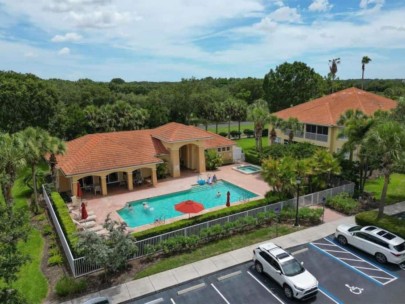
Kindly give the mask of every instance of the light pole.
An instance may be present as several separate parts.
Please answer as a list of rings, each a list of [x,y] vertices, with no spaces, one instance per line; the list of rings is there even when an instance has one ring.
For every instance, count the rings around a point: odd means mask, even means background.
[[[302,180],[298,177],[296,180],[297,188],[297,194],[296,209],[296,213],[294,226],[297,227],[299,226],[299,215],[298,217],[299,211],[299,188],[301,181]]]

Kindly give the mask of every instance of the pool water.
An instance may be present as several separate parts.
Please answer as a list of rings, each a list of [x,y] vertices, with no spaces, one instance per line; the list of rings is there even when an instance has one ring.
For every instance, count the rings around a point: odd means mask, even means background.
[[[262,171],[261,167],[252,165],[244,165],[240,166],[234,167],[234,169],[242,173],[247,174],[252,174],[257,173],[261,171]]]
[[[227,197],[227,191],[230,191],[230,200],[231,204],[236,202],[245,201],[258,196],[258,195],[223,180],[219,180],[217,183],[210,185],[194,185],[191,189],[184,191],[149,198],[131,202],[125,207],[117,211],[120,216],[127,224],[131,228],[153,223],[157,220],[165,220],[180,216],[184,214],[175,210],[174,205],[186,200],[192,200],[203,204],[205,209],[208,209],[219,206],[225,206]],[[146,202],[149,208],[144,208],[143,202]],[[218,192],[221,194],[219,197]]]

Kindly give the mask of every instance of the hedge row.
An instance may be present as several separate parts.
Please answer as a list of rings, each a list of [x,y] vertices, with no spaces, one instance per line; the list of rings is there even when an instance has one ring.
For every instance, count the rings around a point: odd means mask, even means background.
[[[258,213],[256,217],[248,216],[238,219],[232,222],[228,222],[223,225],[218,224],[201,230],[198,235],[182,236],[176,236],[161,242],[156,245],[148,245],[146,248],[147,253],[152,255],[157,254],[171,255],[187,251],[193,250],[207,243],[228,237],[232,235],[246,232],[258,227],[264,227],[272,225],[277,219],[277,215],[272,211]],[[299,210],[299,215],[301,223],[318,224],[320,223],[323,210],[305,207]],[[285,208],[280,213],[278,221],[286,223],[294,220],[295,216],[295,212],[294,208]]]
[[[76,246],[78,239],[76,226],[73,221],[65,202],[62,198],[59,193],[55,192],[51,192],[51,199],[53,203],[54,209],[66,238],[70,248],[71,248],[72,252]],[[75,251],[71,253],[75,255]]]
[[[368,211],[359,213],[355,217],[356,223],[361,226],[374,225],[387,230],[405,239],[405,221],[394,217],[390,216],[384,214],[382,218],[378,220],[377,219],[378,212],[373,210],[374,211]]]
[[[260,207],[278,202],[279,198],[276,196],[271,196],[264,199],[257,200],[243,204],[232,206],[228,208],[224,208],[219,210],[196,216],[190,219],[185,219],[168,224],[160,226],[155,227],[144,231],[134,233],[133,236],[138,240],[146,239],[155,236],[173,231],[204,222],[231,215],[237,213]]]

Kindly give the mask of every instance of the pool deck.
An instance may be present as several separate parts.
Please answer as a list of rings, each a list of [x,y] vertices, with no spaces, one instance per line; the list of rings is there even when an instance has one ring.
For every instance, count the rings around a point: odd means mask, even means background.
[[[154,187],[144,186],[137,188],[135,187],[132,192],[122,188],[114,191],[108,191],[112,194],[105,196],[83,196],[87,203],[87,209],[94,212],[97,224],[102,225],[108,213],[113,220],[123,221],[116,211],[123,208],[127,202],[139,200],[189,189],[196,184],[199,176],[206,180],[208,175],[216,175],[218,179],[224,180],[259,195],[256,199],[264,197],[265,193],[269,191],[270,187],[263,179],[259,173],[247,175],[236,171],[231,168],[235,166],[235,164],[220,167],[217,171],[208,171],[202,174],[186,171],[181,172],[182,176],[178,178],[170,178],[158,180],[158,184]],[[150,228],[155,226],[155,224],[151,224],[134,229],[128,229],[132,231],[138,231]],[[203,211],[199,214],[226,207],[218,207]],[[188,214],[175,218],[175,220],[184,218],[188,218]],[[173,221],[174,220],[167,220],[166,223]],[[241,163],[240,165],[249,163]]]

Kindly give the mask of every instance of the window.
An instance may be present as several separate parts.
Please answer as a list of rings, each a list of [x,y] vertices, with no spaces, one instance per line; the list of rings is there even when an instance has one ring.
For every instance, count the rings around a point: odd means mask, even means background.
[[[226,149],[224,146],[222,149],[223,152],[227,150]]]
[[[307,124],[306,127],[306,132],[315,133],[316,133],[316,126],[314,125]]]
[[[320,134],[324,135],[328,135],[328,127],[324,126],[320,126],[308,124],[306,126],[306,132]]]
[[[221,152],[221,148],[217,148],[217,152]]]
[[[110,173],[112,174],[107,175],[107,183],[111,183],[118,182],[118,175],[115,171],[115,173]]]
[[[225,150],[230,151],[230,147],[226,147],[228,148]]]

